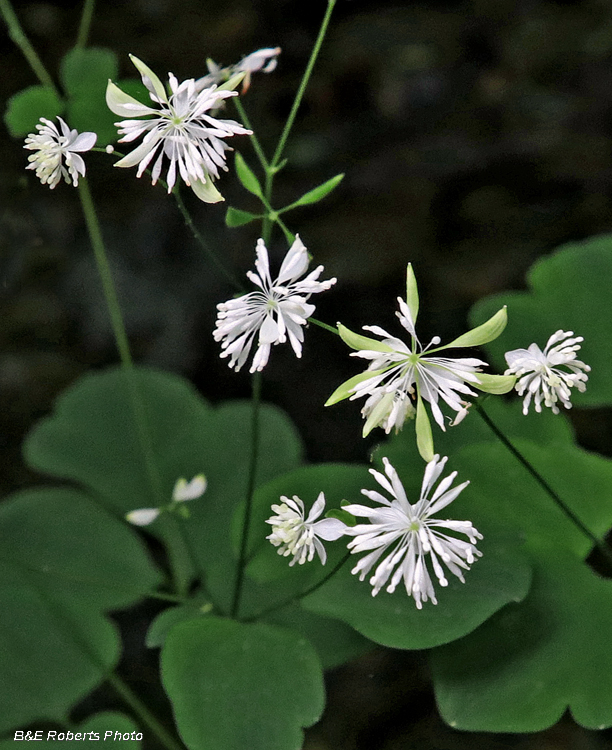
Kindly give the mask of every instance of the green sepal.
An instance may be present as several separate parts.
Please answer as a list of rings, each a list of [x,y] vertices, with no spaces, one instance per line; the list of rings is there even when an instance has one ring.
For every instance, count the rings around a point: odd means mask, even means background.
[[[144,75],[150,79],[156,94],[160,99],[166,102],[168,101],[167,93],[161,81],[158,77],[149,67],[136,57],[130,54],[129,56],[131,60],[143,77]]]
[[[340,323],[338,323],[338,331],[340,336],[347,345],[356,350],[370,350],[384,352],[389,352],[393,351],[392,348],[380,341],[355,333]]]
[[[413,323],[416,324],[419,307],[419,299],[416,278],[411,263],[407,264],[406,283],[406,301],[407,305],[410,310],[413,319]]]
[[[384,372],[383,370],[371,371],[365,371],[354,376],[343,383],[335,390],[325,403],[324,406],[329,406],[339,402],[351,396],[353,393],[355,386],[361,382]]]
[[[498,395],[504,394],[509,392],[513,389],[516,382],[516,377],[512,375],[498,375],[483,373],[477,373],[478,382],[470,383],[472,385],[482,391],[493,394]]]
[[[263,216],[238,209],[232,207],[228,207],[225,218],[226,227],[236,227],[245,225],[255,220],[263,218],[261,217]]]
[[[422,458],[427,462],[431,461],[434,457],[434,450],[433,437],[429,417],[420,395],[417,397],[416,420],[416,429],[417,447]]]
[[[218,86],[216,90],[234,90],[242,81],[246,75],[246,71],[237,74],[233,76],[224,83]]]
[[[391,392],[386,394],[376,405],[368,417],[365,423],[362,431],[362,435],[364,438],[377,426],[378,426],[385,414],[389,412],[392,406],[395,393]]]
[[[328,180],[317,187],[307,192],[294,202],[278,211],[279,214],[291,210],[295,207],[317,203],[324,198],[335,189],[345,176],[343,172]]]
[[[259,181],[255,174],[246,163],[240,153],[236,153],[235,162],[236,172],[239,179],[244,188],[261,199],[263,200],[263,191]]]
[[[217,203],[225,200],[221,193],[218,190],[209,176],[205,183],[199,180],[192,181],[190,187],[198,198],[204,202],[209,203]]]
[[[467,332],[442,348],[449,348],[468,347],[479,346],[490,342],[497,338],[505,329],[507,322],[507,308],[505,306],[483,324]],[[440,349],[433,349],[432,351],[437,351]]]

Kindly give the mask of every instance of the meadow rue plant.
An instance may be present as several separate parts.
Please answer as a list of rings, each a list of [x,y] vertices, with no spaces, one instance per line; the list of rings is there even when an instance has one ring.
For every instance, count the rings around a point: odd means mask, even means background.
[[[326,564],[327,556],[325,548],[320,540],[331,541],[336,540],[344,534],[346,527],[344,523],[334,518],[326,518],[317,520],[322,514],[325,508],[325,494],[321,491],[306,518],[304,502],[295,494],[292,499],[281,495],[281,504],[275,504],[270,507],[277,514],[265,521],[272,526],[272,533],[266,537],[274,546],[279,547],[278,554],[284,556],[294,555],[289,566],[312,561],[316,551],[322,564]]]
[[[203,474],[199,474],[189,482],[184,478],[179,478],[175,484],[172,495],[172,500],[170,504],[159,508],[141,508],[128,512],[125,517],[128,522],[137,526],[146,526],[153,522],[163,512],[177,512],[184,518],[188,518],[189,514],[186,508],[179,505],[182,503],[199,498],[203,495],[207,487],[207,480]]]
[[[42,184],[48,184],[50,188],[54,189],[62,177],[68,184],[72,183],[75,188],[78,184],[79,175],[85,176],[86,168],[84,160],[79,154],[91,150],[94,146],[97,139],[96,132],[84,132],[79,134],[76,129],[70,129],[61,117],[57,117],[59,128],[51,121],[41,116],[40,122],[36,126],[38,133],[28,135],[25,140],[24,148],[36,152],[28,156],[29,163],[26,169],[35,170]]]
[[[263,370],[269,359],[271,346],[289,341],[297,357],[302,355],[303,329],[316,306],[308,302],[311,295],[330,289],[336,282],[335,278],[325,281],[317,281],[324,269],[321,264],[304,278],[309,262],[307,250],[297,234],[295,239],[283,261],[277,278],[273,282],[270,273],[268,252],[262,238],[258,240],[256,251],[256,272],[248,271],[246,276],[260,289],[217,305],[218,312],[214,337],[216,341],[222,342],[221,358],[230,358],[229,366],[238,372],[246,361],[256,337],[258,346],[250,368],[251,373]]]
[[[367,370],[343,383],[329,398],[325,405],[334,404],[346,398],[352,400],[362,397],[368,397],[361,413],[366,420],[363,430],[364,438],[375,427],[380,426],[388,433],[393,429],[399,432],[407,418],[416,418],[417,441],[421,455],[427,461],[431,461],[434,454],[430,423],[422,401],[428,401],[434,418],[440,429],[445,430],[444,416],[439,404],[441,400],[457,413],[456,423],[464,418],[469,404],[463,397],[477,395],[470,386],[489,393],[504,393],[512,389],[515,382],[513,376],[499,376],[484,374],[480,369],[487,364],[478,358],[459,358],[430,356],[446,349],[478,346],[493,340],[503,332],[507,322],[507,315],[504,307],[484,324],[464,334],[445,346],[439,347],[440,338],[436,336],[424,347],[419,340],[415,328],[419,305],[418,292],[412,265],[408,263],[406,301],[398,297],[399,310],[396,314],[405,330],[411,335],[410,344],[394,336],[378,326],[363,326],[364,330],[369,331],[381,337],[381,341],[354,333],[340,323],[337,329],[344,342],[356,350],[351,356],[371,360]]]
[[[109,80],[106,92],[106,103],[113,113],[128,118],[116,123],[122,137],[118,142],[131,142],[143,135],[143,141],[136,149],[116,163],[115,167],[131,167],[138,164],[137,177],[141,176],[147,167],[155,160],[151,169],[152,183],[156,184],[161,174],[164,161],[169,161],[166,178],[169,193],[173,190],[178,175],[202,201],[212,203],[224,200],[212,181],[219,177],[219,169],[227,171],[225,152],[231,149],[223,139],[240,134],[252,133],[234,120],[223,120],[210,116],[209,111],[217,108],[224,99],[239,95],[231,89],[242,79],[242,74],[220,87],[213,85],[197,91],[194,78],[179,83],[173,74],[169,73],[170,97],[159,78],[138,58],[129,56],[139,71],[151,99],[159,108],[148,107],[125,93]],[[143,120],[130,118],[149,118]]]
[[[440,586],[445,587],[448,583],[442,563],[464,584],[464,573],[481,553],[475,545],[482,536],[469,521],[440,520],[432,517],[454,501],[468,485],[470,481],[451,487],[457,475],[456,470],[443,479],[434,490],[435,485],[442,473],[448,459],[436,455],[426,466],[419,499],[416,503],[410,504],[398,474],[387,458],[383,458],[385,475],[371,468],[371,474],[392,499],[386,497],[378,491],[362,489],[362,494],[382,506],[373,508],[358,504],[346,504],[343,509],[352,515],[369,519],[369,523],[346,527],[344,534],[355,537],[348,545],[353,555],[366,552],[351,572],[358,575],[362,581],[376,564],[376,568],[369,582],[372,586],[372,596],[376,596],[385,584],[387,593],[393,593],[402,579],[408,596],[412,596],[418,609],[427,601],[437,604],[434,588],[427,565],[428,556]],[[469,543],[457,538],[455,534],[465,534]],[[378,563],[385,552],[387,556]]]
[[[585,392],[590,367],[576,358],[576,353],[580,350],[583,337],[575,337],[572,331],[559,330],[549,338],[543,352],[534,342],[526,349],[518,349],[506,353],[505,357],[508,367],[505,374],[517,377],[515,388],[520,396],[526,394],[523,403],[523,414],[527,415],[532,398],[536,412],[542,412],[542,401],[555,414],[559,414],[558,401],[567,409],[571,408],[571,388],[576,387],[579,392]]]
[[[235,121],[214,115],[232,97],[240,120],[250,127],[250,117],[234,89],[246,90],[254,74],[275,69],[281,48],[261,48],[225,69],[208,60],[208,75],[180,82],[170,73],[167,86],[142,61],[132,57],[152,100],[148,106],[110,82],[119,66],[113,50],[87,47],[94,2],[86,0],[75,46],[60,61],[61,91],[30,45],[8,0],[0,0],[0,12],[41,84],[12,96],[4,121],[31,153],[28,168],[51,188],[62,178],[76,185],[86,170],[80,154],[96,144],[96,133],[71,130],[55,111],[78,115],[80,129],[96,131],[103,146],[115,137],[104,102],[123,119],[117,123],[123,143],[141,142],[116,165],[151,171],[153,185],[164,175],[178,207],[211,266],[233,284],[239,296],[217,305],[214,339],[221,344],[221,357],[237,372],[250,360],[252,400],[209,404],[184,377],[134,363],[88,179],[78,184],[78,194],[122,366],[86,374],[61,395],[54,410],[33,427],[22,451],[27,465],[57,484],[20,490],[0,505],[0,670],[24,679],[0,679],[0,736],[28,739],[29,727],[49,722],[55,728],[106,681],[130,707],[131,717],[116,715],[167,750],[291,750],[300,745],[300,732],[320,718],[324,705],[323,669],[338,666],[372,646],[428,650],[437,703],[443,718],[458,729],[527,732],[554,724],[566,707],[588,729],[612,726],[612,663],[607,635],[612,628],[612,591],[608,581],[584,564],[593,547],[612,566],[612,551],[603,540],[612,525],[610,460],[578,449],[569,431],[514,418],[516,403],[498,401],[491,409],[478,393],[503,394],[516,387],[526,415],[532,402],[559,414],[559,405],[569,408],[573,388],[584,392],[590,367],[576,358],[583,338],[559,329],[541,351],[536,344],[507,353],[504,376],[485,373],[484,357],[460,357],[451,349],[488,345],[500,335],[508,322],[497,297],[486,322],[441,347],[441,337],[422,344],[415,330],[420,301],[411,263],[406,272],[406,297],[397,299],[403,336],[369,325],[361,335],[313,318],[312,296],[334,286],[336,279],[320,280],[323,267],[308,271],[311,256],[286,217],[323,200],[342,183],[343,174],[328,177],[301,194],[291,194],[290,169],[282,193],[292,197],[279,208],[275,196],[275,177],[287,162],[285,150],[328,27],[335,0],[330,1],[276,146]],[[389,436],[374,454],[384,456],[381,471],[370,469],[367,463],[306,463],[298,429],[280,408],[262,402],[264,371],[274,345],[288,342],[300,357],[308,321],[340,337],[366,369],[339,386],[326,403],[363,398],[363,436],[380,426]],[[521,306],[519,292],[510,296],[511,324],[529,331],[535,309],[550,320],[572,294],[566,313],[579,330],[607,306],[612,273],[612,235],[542,260],[533,280],[538,304]],[[201,235],[178,188],[181,180],[207,203],[223,200],[214,183],[227,167],[228,140],[235,135],[249,135],[247,159],[238,153],[234,161],[237,190],[242,185],[243,208],[228,207],[227,228],[261,222],[254,269],[246,277],[255,285],[245,294],[238,279],[244,270],[232,268]],[[139,612],[154,610],[145,645],[161,649],[159,685],[172,705],[174,724],[169,731],[113,669],[121,654],[120,635],[108,615],[149,600]],[[495,442],[470,420],[451,435],[440,435],[449,450],[435,452],[430,418],[443,430],[475,411],[496,435]],[[471,521],[445,519],[443,513],[466,489],[456,470],[445,476],[447,461],[455,461],[472,477],[471,491],[460,498]],[[275,278],[271,272],[268,248],[281,232],[290,246]],[[590,383],[589,403],[607,406],[605,374]],[[341,541],[345,553],[323,570],[332,543]],[[418,459],[410,436],[400,432],[406,420],[415,419]],[[122,672],[142,656],[128,643]],[[139,530],[167,513],[174,517],[152,527],[152,535]],[[221,227],[219,208],[209,207],[211,223]],[[593,352],[604,363],[607,336]],[[411,503],[405,488],[411,481],[419,490]],[[542,459],[548,479],[527,456]],[[208,498],[189,514],[189,500]],[[312,366],[325,368],[323,353]]]

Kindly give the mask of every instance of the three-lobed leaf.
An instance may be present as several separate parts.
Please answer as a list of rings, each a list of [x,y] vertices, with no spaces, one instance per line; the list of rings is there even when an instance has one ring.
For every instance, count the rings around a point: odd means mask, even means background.
[[[38,85],[26,88],[9,98],[4,116],[7,128],[13,137],[23,137],[36,131],[36,127],[41,117],[51,120],[64,112],[65,104],[50,87]]]
[[[316,722],[323,710],[324,700],[323,676],[320,663],[311,645],[296,632],[268,624],[248,624],[212,616],[178,624],[168,633],[161,655],[162,680],[173,707],[176,723],[181,737],[189,750],[208,750],[219,748],[226,750],[295,750],[303,744],[302,729]]]

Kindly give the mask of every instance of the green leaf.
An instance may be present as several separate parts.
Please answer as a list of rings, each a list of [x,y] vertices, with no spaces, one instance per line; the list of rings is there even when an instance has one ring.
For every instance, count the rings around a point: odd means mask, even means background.
[[[0,732],[41,719],[62,721],[72,705],[104,680],[107,670],[115,666],[120,654],[120,646],[116,629],[101,613],[106,610],[124,607],[137,601],[150,589],[158,585],[160,576],[151,563],[138,536],[124,524],[114,519],[80,491],[68,488],[26,490],[5,500],[0,508],[0,537],[3,541],[0,556],[0,660],[6,679],[0,681]]]
[[[303,744],[302,729],[316,722],[324,707],[323,675],[316,653],[305,639],[293,631],[265,624],[247,624],[215,617],[179,623],[168,635],[161,655],[163,684],[172,703],[178,730],[189,750],[208,750],[213,747],[229,750],[294,750]]]
[[[487,298],[472,308],[471,319],[475,324],[481,322],[502,305],[507,305],[510,324],[502,338],[488,344],[486,348],[497,368],[502,371],[506,368],[504,353],[513,349],[526,348],[534,342],[543,350],[549,337],[558,330],[572,331],[585,339],[577,357],[591,366],[586,393],[581,393],[572,388],[572,402],[577,406],[604,406],[612,404],[612,316],[608,315],[610,287],[612,275],[612,235],[604,235],[581,242],[564,245],[554,253],[533,264],[527,278],[530,291],[506,293]]]
[[[169,608],[160,613],[153,621],[150,626],[146,636],[146,644],[148,648],[155,648],[163,646],[168,633],[173,627],[179,623],[187,620],[198,619],[209,615],[212,605],[208,602],[189,601],[189,603]]]
[[[119,369],[113,368],[105,372],[86,375],[60,397],[52,415],[38,424],[26,439],[24,454],[29,465],[54,476],[78,482],[89,488],[120,516],[133,509],[169,503],[176,480],[205,473],[209,486],[202,498],[189,503],[190,517],[184,528],[197,563],[206,572],[207,586],[216,604],[225,611],[231,601],[236,557],[227,533],[234,511],[247,494],[251,447],[252,406],[247,402],[232,402],[213,409],[206,404],[187,381],[177,376],[152,370],[136,369],[135,376],[147,419],[153,455],[161,487],[161,503],[152,492],[133,418],[126,375]],[[256,486],[300,464],[301,444],[294,428],[280,409],[264,404],[260,410],[260,444]],[[190,556],[179,557],[184,546],[174,518],[164,514],[146,530],[162,539],[174,555],[187,583],[194,573]]]
[[[225,219],[226,226],[231,227],[235,227],[244,225],[258,219],[262,218],[262,216],[238,209],[232,207],[228,207]]]
[[[252,170],[249,168],[241,154],[237,152],[235,159],[236,172],[239,179],[244,188],[261,199],[263,199],[263,191],[258,179]]]
[[[36,133],[36,125],[41,117],[52,120],[64,111],[64,104],[51,88],[39,85],[29,87],[12,96],[8,101],[4,117],[5,123],[12,137],[23,137],[30,133]]]
[[[296,201],[280,210],[277,212],[280,214],[299,206],[317,203],[324,198],[337,187],[344,177],[344,173],[341,173],[328,180],[317,187],[307,192]]]
[[[445,509],[444,514],[457,519],[471,519],[485,538],[477,544],[483,554],[465,574],[465,584],[461,583],[454,575],[448,575],[449,585],[444,588],[436,586],[437,605],[425,602],[421,611],[417,609],[413,599],[407,595],[402,585],[392,594],[382,591],[374,598],[367,580],[362,581],[350,572],[359,557],[353,556],[338,573],[320,588],[303,600],[303,607],[319,614],[340,619],[374,642],[393,648],[412,649],[430,648],[465,636],[510,601],[519,601],[527,595],[530,582],[530,566],[521,551],[519,541],[492,518],[474,519],[471,504],[467,498],[469,487],[452,506],[452,510]],[[418,468],[418,482],[422,479],[422,462]],[[405,471],[400,476],[408,476]],[[418,488],[414,494],[418,498]]]
[[[437,702],[443,718],[452,726],[466,731],[505,732],[535,732],[557,723],[568,706],[576,722],[590,729],[601,729],[612,726],[612,654],[608,637],[612,629],[612,582],[600,578],[571,555],[559,550],[549,549],[539,558],[530,595],[519,605],[509,605],[472,634],[448,647],[443,647],[433,652],[432,661]]]
[[[99,741],[112,741],[112,749],[119,748],[139,750],[141,744],[141,740],[131,739],[123,739],[123,735],[135,733],[138,734],[142,732],[135,723],[132,718],[115,711],[104,711],[96,714],[87,718],[84,722],[77,726],[76,731],[83,733],[94,732],[99,735]],[[122,738],[115,738],[117,732],[121,734]],[[106,734],[112,730],[112,735]]]
[[[344,664],[372,650],[374,646],[371,641],[365,638],[342,621],[318,615],[305,609],[298,603],[294,603],[265,617],[265,622],[290,628],[304,635],[316,650],[324,670],[328,670]]]
[[[89,47],[84,49],[74,48],[65,55],[60,64],[60,77],[64,88],[70,96],[79,95],[85,95],[93,88],[104,91],[109,80],[117,77],[119,68],[117,56],[111,49]]]
[[[95,145],[102,148],[118,139],[117,129],[114,124],[117,118],[107,107],[105,99],[105,87],[96,86],[89,89],[85,93],[69,100],[67,106],[67,119],[69,126],[81,132],[95,132],[98,137]]]

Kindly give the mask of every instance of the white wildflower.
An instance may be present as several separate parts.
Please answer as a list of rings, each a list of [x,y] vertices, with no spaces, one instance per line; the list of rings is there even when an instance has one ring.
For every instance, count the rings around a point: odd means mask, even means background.
[[[436,336],[426,346],[422,345],[416,333],[415,324],[418,311],[418,296],[415,277],[410,264],[407,269],[407,301],[398,298],[399,310],[396,314],[405,330],[410,334],[410,343],[405,342],[377,326],[363,326],[364,330],[374,333],[380,340],[356,334],[338,323],[339,334],[346,343],[355,350],[351,355],[370,361],[367,370],[340,385],[325,404],[330,405],[346,398],[353,399],[368,397],[361,411],[365,421],[363,436],[379,425],[388,433],[393,429],[400,431],[406,419],[416,418],[417,441],[421,455],[428,462],[434,454],[430,423],[422,402],[428,402],[434,419],[441,429],[445,430],[445,420],[440,404],[441,400],[457,413],[456,424],[465,417],[469,402],[464,397],[477,395],[473,388],[492,393],[505,393],[513,387],[515,380],[511,377],[483,374],[480,369],[487,364],[480,359],[431,356],[448,348],[477,346],[495,339],[503,330],[508,320],[505,307],[483,324],[460,336],[445,346],[439,346],[440,338]]]
[[[307,561],[312,561],[316,550],[322,564],[325,564],[327,557],[325,548],[320,539],[331,541],[338,539],[345,533],[346,527],[339,519],[327,518],[317,521],[325,509],[325,495],[321,492],[310,511],[306,520],[304,502],[295,494],[292,499],[285,496],[281,496],[282,505],[272,505],[271,509],[277,514],[266,521],[272,528],[272,533],[266,537],[274,546],[279,547],[278,554],[285,556],[293,555],[290,566],[296,563],[303,564]]]
[[[274,48],[262,48],[246,56],[236,64],[223,68],[209,58],[206,62],[209,73],[196,81],[196,90],[200,90],[208,86],[221,83],[240,73],[245,73],[242,89],[243,95],[248,90],[252,73],[260,71],[266,73],[272,72],[277,67],[277,59],[281,52],[281,47]]]
[[[25,140],[24,148],[36,152],[28,156],[29,163],[26,169],[36,170],[36,176],[40,179],[42,184],[48,184],[51,189],[55,188],[62,176],[67,183],[77,187],[79,175],[84,176],[86,171],[85,163],[79,153],[89,151],[95,144],[98,135],[92,132],[84,132],[80,134],[74,129],[70,129],[61,117],[57,117],[61,129],[61,133],[53,122],[41,116],[40,121],[36,126],[38,133],[28,135]]]
[[[146,106],[122,91],[109,80],[106,95],[107,106],[117,115],[129,118],[116,123],[122,137],[119,142],[131,142],[144,135],[143,141],[136,149],[114,165],[120,167],[131,167],[138,164],[137,177],[141,176],[149,164],[153,163],[151,171],[153,185],[159,179],[165,161],[169,162],[166,177],[169,192],[174,188],[178,175],[205,203],[224,200],[212,182],[219,177],[219,169],[227,171],[225,152],[232,149],[222,140],[236,134],[252,134],[236,121],[214,118],[210,114],[225,98],[236,96],[236,92],[223,87],[212,85],[197,92],[194,78],[181,83],[169,72],[170,97],[160,80],[143,62],[131,56],[153,101],[159,108]]]
[[[203,473],[195,476],[189,483],[185,478],[179,478],[175,483],[172,494],[172,501],[167,505],[157,508],[142,508],[131,511],[124,516],[128,522],[134,525],[141,526],[146,526],[153,522],[162,512],[172,512],[176,511],[184,518],[188,517],[187,509],[178,504],[196,499],[202,496],[207,487],[207,481]]]
[[[506,374],[517,376],[515,388],[520,396],[526,393],[523,403],[523,414],[527,415],[532,398],[537,412],[542,412],[542,400],[546,407],[550,407],[554,414],[559,414],[558,401],[567,409],[571,408],[571,388],[576,387],[579,392],[585,392],[590,367],[575,357],[584,337],[573,337],[575,333],[559,330],[549,338],[543,352],[534,342],[526,349],[518,349],[506,353],[505,357],[508,367]]]
[[[387,459],[383,459],[386,476],[374,470],[370,471],[382,488],[391,496],[391,500],[377,491],[361,490],[364,495],[382,506],[374,508],[357,504],[344,506],[344,510],[356,516],[369,518],[369,523],[345,528],[345,534],[354,537],[347,546],[353,554],[367,552],[352,570],[353,574],[359,574],[361,581],[377,563],[370,581],[373,597],[386,585],[386,591],[392,594],[402,579],[408,595],[413,597],[418,609],[422,609],[422,602],[430,600],[437,605],[434,587],[427,564],[427,555],[440,586],[446,587],[448,583],[442,564],[463,583],[463,573],[482,553],[474,546],[482,536],[469,521],[440,520],[431,517],[453,502],[467,485],[468,481],[451,488],[457,471],[446,477],[433,489],[445,466],[447,459],[435,455],[426,467],[419,500],[413,505],[408,502],[404,488],[395,470]],[[469,543],[457,538],[454,534],[462,534],[469,538]],[[379,564],[379,560],[385,552],[389,552]]]
[[[283,261],[277,278],[273,282],[270,274],[268,253],[263,240],[258,240],[256,251],[256,273],[248,271],[247,276],[259,289],[250,293],[217,305],[218,311],[214,339],[222,342],[221,358],[230,357],[229,366],[238,372],[246,361],[256,338],[258,347],[251,365],[250,372],[261,371],[268,362],[271,346],[289,341],[297,357],[302,355],[303,329],[316,306],[307,302],[312,294],[327,290],[336,282],[335,278],[325,281],[316,281],[324,269],[321,265],[300,280],[307,269],[309,260],[306,248],[297,234],[295,240]]]

